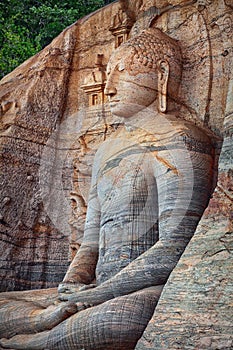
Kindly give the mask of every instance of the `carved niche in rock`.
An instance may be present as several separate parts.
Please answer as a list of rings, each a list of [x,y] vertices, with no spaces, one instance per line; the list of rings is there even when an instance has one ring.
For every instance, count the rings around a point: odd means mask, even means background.
[[[111,25],[109,29],[115,37],[115,48],[119,47],[120,45],[126,41],[127,41],[131,28],[133,24],[133,20],[122,10],[119,10],[117,14],[113,16],[112,22]]]
[[[88,106],[91,107],[96,107],[100,106],[105,103],[106,99],[104,93],[104,89],[106,81],[106,74],[105,72],[106,68],[103,64],[102,62],[103,58],[103,54],[99,54],[97,55],[96,64],[96,68],[86,77],[82,86],[81,87],[85,92],[88,96]]]

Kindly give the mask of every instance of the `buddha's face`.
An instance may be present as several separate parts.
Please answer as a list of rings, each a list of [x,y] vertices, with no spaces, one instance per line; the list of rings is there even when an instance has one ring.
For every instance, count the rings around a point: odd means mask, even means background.
[[[119,48],[111,58],[107,67],[107,81],[104,93],[108,96],[111,112],[115,115],[121,117],[128,118],[134,115],[141,110],[150,105],[154,102],[157,96],[157,77],[155,73],[146,74],[144,73],[139,73],[136,75],[129,74],[126,68],[125,60],[129,59],[132,54],[132,49],[123,49]]]

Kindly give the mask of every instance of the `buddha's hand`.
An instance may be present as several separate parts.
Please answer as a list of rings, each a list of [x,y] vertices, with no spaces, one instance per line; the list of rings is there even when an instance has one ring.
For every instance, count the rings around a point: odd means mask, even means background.
[[[80,283],[66,282],[62,282],[58,287],[59,299],[63,301],[67,301],[71,295],[75,295],[76,293],[90,289],[94,288],[97,286],[94,284],[88,284],[88,285]]]
[[[79,312],[91,307],[95,306],[94,305],[86,302],[78,302],[76,303],[77,311],[78,312]]]
[[[58,287],[58,293],[61,294],[69,294],[69,295],[79,291],[80,289],[81,288],[85,286],[85,284],[77,282],[69,281],[65,281],[61,283],[60,283]]]

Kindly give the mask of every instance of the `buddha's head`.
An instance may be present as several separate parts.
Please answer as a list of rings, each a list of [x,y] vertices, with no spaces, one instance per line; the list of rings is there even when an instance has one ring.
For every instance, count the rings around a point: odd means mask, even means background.
[[[156,101],[158,111],[165,114],[169,107],[169,102],[176,99],[180,83],[182,67],[181,51],[177,42],[159,30],[160,29],[151,28],[144,31],[139,35],[132,38],[122,45],[112,54],[107,67],[107,80],[105,89],[105,93],[108,97],[112,113],[121,117],[130,117],[144,108],[149,106]]]

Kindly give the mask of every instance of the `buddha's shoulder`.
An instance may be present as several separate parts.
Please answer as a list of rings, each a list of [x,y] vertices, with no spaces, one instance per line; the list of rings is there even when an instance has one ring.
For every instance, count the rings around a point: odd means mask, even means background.
[[[174,129],[176,132],[177,133],[181,135],[188,137],[186,138],[194,139],[201,142],[211,143],[211,137],[210,132],[206,129],[196,125],[194,123],[184,120],[177,120],[179,121],[173,123]]]
[[[194,122],[190,121],[184,119],[179,117],[179,115],[165,115],[161,121],[159,125],[155,122],[151,124],[150,132],[158,136],[160,133],[162,138],[163,136],[172,139],[172,138],[176,139],[178,137],[183,137],[189,139],[194,139],[197,141],[208,143],[211,143],[211,132],[205,128],[195,124]]]

